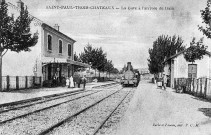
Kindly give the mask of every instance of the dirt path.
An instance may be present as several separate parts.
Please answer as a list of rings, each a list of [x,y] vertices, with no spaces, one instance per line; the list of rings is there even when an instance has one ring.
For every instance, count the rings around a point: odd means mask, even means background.
[[[145,82],[141,82],[136,92],[124,117],[117,130],[116,134],[121,135],[211,135],[211,103],[209,102],[201,101],[196,99],[192,96],[187,94],[179,94],[174,92],[169,88],[165,91],[157,88],[156,84],[152,84]]]

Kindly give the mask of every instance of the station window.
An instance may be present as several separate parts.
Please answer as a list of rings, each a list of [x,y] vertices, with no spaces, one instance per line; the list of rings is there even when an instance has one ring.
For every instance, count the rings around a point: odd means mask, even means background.
[[[71,56],[72,54],[71,44],[68,44],[68,56]]]
[[[197,64],[188,64],[188,78],[197,78]]]
[[[48,50],[52,50],[52,36],[50,35],[48,35],[48,39],[46,40],[48,40],[47,45]]]
[[[62,43],[63,44],[61,39],[60,41],[59,39],[59,52],[61,55],[62,51],[62,45],[63,47]]]

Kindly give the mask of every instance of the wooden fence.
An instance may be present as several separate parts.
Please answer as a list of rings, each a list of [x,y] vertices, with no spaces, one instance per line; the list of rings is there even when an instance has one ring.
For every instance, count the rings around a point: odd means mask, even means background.
[[[174,81],[175,90],[176,89],[184,89],[182,90],[186,93],[193,94],[195,96],[197,96],[207,98],[211,98],[211,79],[207,78],[197,78],[199,79],[191,78],[176,78]]]
[[[41,87],[42,81],[41,77],[31,76],[2,76],[2,91],[11,91],[25,89],[33,88],[37,88]],[[93,80],[93,79],[97,78],[98,80],[100,82],[107,81],[110,79],[108,78],[104,77],[99,77],[101,78],[95,77],[87,77],[87,83],[91,83]],[[45,81],[42,83],[45,84]],[[110,78],[111,79],[112,79],[114,78]]]
[[[2,90],[5,91],[9,91],[16,90],[25,89],[32,88],[41,87],[42,80],[41,77],[31,76],[2,76]]]

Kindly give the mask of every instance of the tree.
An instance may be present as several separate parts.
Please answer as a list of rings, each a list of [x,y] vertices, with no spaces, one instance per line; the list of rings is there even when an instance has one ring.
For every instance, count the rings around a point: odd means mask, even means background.
[[[106,57],[106,53],[102,50],[101,46],[100,48],[94,48],[90,45],[89,44],[85,47],[84,48],[84,53],[83,51],[80,55],[79,53],[79,56],[82,62],[87,63],[91,63],[92,67],[91,65],[91,68],[95,69],[95,77],[96,75],[96,70],[98,70],[99,72],[99,78],[100,76],[100,71],[102,71],[104,70],[105,63]]]
[[[104,68],[106,64],[107,61],[106,54],[102,49],[100,46],[100,48],[96,48],[95,51],[94,55],[95,53],[95,58],[94,56],[96,64],[96,68],[99,72],[99,78],[100,76],[100,72],[106,70]]]
[[[209,0],[207,0],[207,7],[203,10],[199,11],[201,12],[201,16],[203,21],[201,22],[204,23],[206,25],[205,28],[202,26],[198,26],[200,31],[202,31],[204,35],[205,35],[209,38],[211,38],[211,9],[210,11],[211,1]]]
[[[111,72],[109,72],[116,75],[112,77],[117,77],[117,75],[119,72],[120,71],[116,68],[113,68]],[[110,76],[109,77],[110,79]]]
[[[184,50],[185,48],[185,46],[183,46],[183,41],[181,37],[176,37],[175,35],[172,37],[167,36],[163,35],[160,35],[153,43],[153,48],[150,48],[149,51],[148,67],[151,74],[156,74],[160,72],[163,72],[164,65],[162,64],[165,59],[168,58],[173,55],[178,51],[178,52]]]
[[[79,56],[75,53],[74,54],[74,61],[76,61],[80,62],[80,60]]]
[[[2,0],[0,4],[0,90],[2,90],[2,60],[3,56],[7,53],[8,50],[16,52],[26,51],[30,51],[30,47],[32,47],[36,45],[38,38],[38,33],[34,33],[33,36],[30,31],[30,24],[33,19],[33,18],[29,16],[27,8],[24,8],[23,3],[20,10],[20,14],[15,20],[13,16],[9,16],[7,11],[7,3],[3,0]]]
[[[80,68],[82,67],[76,65],[74,67],[74,72],[77,72],[81,70],[85,70]],[[74,61],[82,62],[81,61],[79,57],[75,52],[74,55]]]
[[[116,68],[112,68],[114,69],[110,72],[112,73],[117,74],[119,73],[119,70]]]
[[[110,73],[114,70],[114,66],[111,60],[108,60],[105,65],[105,70],[109,75],[109,79],[110,77]]]
[[[121,74],[123,74],[126,70],[126,65],[124,65],[124,67],[118,72]]]
[[[190,47],[184,52],[184,58],[187,60],[185,61],[192,62],[192,64],[196,61],[194,60],[199,60],[203,58],[203,55],[207,54],[206,53],[207,46],[203,45],[203,38],[202,38],[197,42],[195,42],[195,36],[190,43]]]

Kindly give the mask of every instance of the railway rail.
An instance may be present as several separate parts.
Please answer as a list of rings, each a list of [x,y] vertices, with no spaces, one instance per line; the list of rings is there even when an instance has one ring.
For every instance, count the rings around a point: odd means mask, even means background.
[[[82,93],[90,91],[91,90],[83,91],[79,90],[79,91],[66,92],[61,94],[57,94],[54,96],[52,96],[44,97],[40,99],[41,98],[36,98],[37,100],[32,99],[31,101],[29,100],[26,101],[28,102],[21,103],[11,106],[12,105],[5,107],[4,108],[4,109],[0,111],[0,114],[14,110],[16,110],[27,107],[34,105],[39,104],[50,101],[63,98],[71,96]]]
[[[105,102],[106,98],[107,100],[106,102],[112,99],[111,97],[115,95],[115,94],[118,95],[123,88],[117,87],[121,85],[112,85],[114,86],[109,86],[105,87],[100,90],[95,90],[91,92],[86,90],[85,95],[79,96],[69,100],[56,104],[46,107],[27,113],[8,119],[4,120],[0,122],[0,128],[3,127],[2,131],[9,134],[11,134],[19,130],[18,127],[15,127],[14,131],[10,133],[9,132],[9,127],[11,127],[18,126],[21,124],[16,125],[16,123],[20,123],[20,121],[26,120],[29,121],[26,119],[36,120],[36,122],[32,121],[33,126],[31,127],[35,128],[36,127],[36,130],[30,131],[30,130],[25,133],[20,133],[23,134],[35,134],[39,133],[39,135],[41,135],[48,134],[62,125],[70,121],[76,117],[80,117],[80,115],[94,107],[98,106],[101,102]],[[109,113],[105,120],[103,120],[95,131],[94,134],[98,133],[101,129],[105,123],[112,115],[122,102],[127,96],[130,92],[128,92],[124,97],[122,96],[121,100],[117,105],[114,110]],[[48,121],[45,121],[49,124],[45,124],[45,126],[41,128],[35,126],[39,120],[44,120],[48,117],[53,120],[56,116],[58,120],[52,122],[55,124],[53,124]],[[89,101],[85,99],[89,99],[91,101],[94,97],[98,97],[92,102],[85,103],[87,104],[85,105],[81,105],[84,107],[80,108],[77,107],[80,103],[84,103],[84,101]],[[59,111],[60,111],[61,112],[65,112],[65,114],[60,116],[56,115]],[[66,106],[73,106],[71,110],[72,110],[68,116],[68,112],[70,109],[69,107],[63,108]],[[46,114],[45,115],[45,111],[47,114],[49,111],[56,114],[53,115],[53,116]],[[82,92],[75,93],[71,95],[74,95],[81,94]],[[77,103],[76,108],[72,105],[70,104],[74,104]],[[27,127],[25,122],[21,123],[22,124],[25,125],[25,129]],[[103,91],[108,93],[107,94],[103,94],[102,90]],[[56,109],[57,110],[56,112],[52,111]],[[110,89],[110,91],[108,90],[103,90],[106,89]],[[19,131],[21,132],[25,132],[27,131]],[[119,89],[117,91],[117,88],[121,88]],[[17,121],[16,122],[17,119],[21,119]],[[97,95],[101,95],[102,96],[97,96]],[[61,107],[62,107],[61,111],[60,110]],[[68,110],[68,111],[64,111],[64,110]],[[94,96],[91,95],[96,95]],[[70,101],[75,101],[73,102]],[[44,114],[45,116],[42,115]]]
[[[8,122],[21,118],[25,117],[29,115],[31,115],[35,113],[49,109],[60,105],[63,104],[76,100],[84,97],[89,96],[96,93],[101,92],[99,91],[94,91],[96,92],[92,92],[92,93],[77,97],[69,100],[54,104],[43,108],[34,110],[30,112],[26,113],[16,116],[13,117],[5,120],[0,121],[0,125],[1,125]],[[72,96],[74,95],[70,95],[68,96]]]
[[[96,129],[93,134],[93,135],[97,135],[97,134],[104,125],[108,120],[110,118],[111,118],[114,113],[126,98],[130,93],[132,91],[129,91],[122,99],[113,110],[106,118],[107,119],[104,119]]]
[[[70,120],[79,115],[82,113],[83,113],[94,106],[95,106],[100,103],[106,99],[119,92],[122,88],[121,89],[116,91],[111,94],[110,94],[107,96],[103,98],[92,104],[81,110],[72,115],[69,116],[63,120],[58,122],[58,123],[55,124],[43,131],[38,134],[39,135],[45,135],[50,132],[56,128],[60,126],[66,122],[70,121]]]
[[[22,105],[25,104],[38,101],[41,100],[49,98],[51,98],[67,94],[77,92],[82,91],[84,90],[78,90],[76,91],[69,91],[67,92],[54,94],[41,97],[32,98],[18,101],[6,103],[0,105],[0,110],[5,110],[5,109],[20,105],[21,103]]]
[[[19,101],[15,102],[8,103],[2,104],[0,106],[0,114],[3,113],[13,110],[21,109],[22,108],[27,107],[38,104],[43,103],[45,102],[54,100],[66,97],[77,94],[82,93],[89,91],[92,91],[90,90],[78,90],[76,91],[70,91],[62,93],[54,94],[41,97],[33,98]],[[103,85],[103,87],[98,86],[99,87],[94,88],[94,89],[98,89],[100,87],[100,89],[105,89],[112,88],[116,86],[116,83],[112,83],[112,84]]]
[[[96,102],[85,108],[72,115],[71,115],[64,120],[59,122],[51,127],[45,130],[38,134],[40,135],[57,134],[63,134],[65,132],[65,134],[72,133],[71,131],[64,132],[66,131],[60,132],[59,130],[65,130],[60,127],[64,126],[62,127],[67,127],[69,130],[69,127],[74,127],[71,125],[65,126],[65,123],[73,123],[76,121],[73,119],[77,119],[79,117],[83,117],[82,119],[86,119],[86,118],[80,115],[85,115],[83,114],[85,113],[89,113],[86,111],[88,111],[95,114],[94,115],[97,113],[99,114],[101,112],[96,112],[98,111],[97,107],[96,106],[100,104],[102,102],[108,102],[104,100],[113,100],[109,98],[111,98],[116,94],[124,94],[123,99],[121,95],[120,97],[121,97],[119,102],[115,105],[114,104],[114,108],[112,107],[114,109],[110,109],[113,111],[108,111],[110,112],[106,114],[106,118],[105,116],[101,116],[103,117],[103,121],[102,118],[101,118],[94,122],[97,123],[100,125],[95,127],[96,129],[92,132],[94,133],[90,133],[91,131],[87,133],[80,133],[83,134],[92,134],[94,135],[98,133],[99,131],[104,125],[108,119],[112,117],[113,114],[125,99],[131,92],[133,88],[131,88],[125,95],[125,91],[124,93],[120,93],[123,88],[121,88],[121,89],[102,99],[97,102]],[[76,134],[81,134],[77,132]],[[102,121],[100,122],[98,123],[98,121]],[[85,124],[89,124],[91,123],[87,123]],[[92,108],[96,107],[95,109]],[[80,121],[81,123],[81,120],[77,120]],[[94,128],[94,126],[91,127]],[[84,130],[88,131],[85,129],[84,129]],[[115,98],[114,100],[116,100]],[[87,117],[89,117],[88,115]],[[92,109],[94,110],[91,110]],[[88,114],[85,114],[86,115]],[[59,128],[61,129],[58,129]]]

